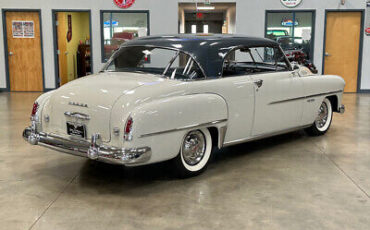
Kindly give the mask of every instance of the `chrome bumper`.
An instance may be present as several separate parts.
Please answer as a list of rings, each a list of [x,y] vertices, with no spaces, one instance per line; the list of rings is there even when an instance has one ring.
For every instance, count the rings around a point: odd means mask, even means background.
[[[32,126],[27,128],[23,132],[23,138],[28,142],[33,145],[40,145],[51,148],[56,150],[65,152],[70,154],[89,158],[95,160],[102,161],[107,163],[129,165],[135,165],[147,162],[151,157],[151,147],[131,148],[127,149],[123,148],[117,148],[103,145],[98,143],[100,138],[98,134],[93,135],[91,142],[84,140],[68,139],[52,134],[48,134],[41,132],[37,133]]]

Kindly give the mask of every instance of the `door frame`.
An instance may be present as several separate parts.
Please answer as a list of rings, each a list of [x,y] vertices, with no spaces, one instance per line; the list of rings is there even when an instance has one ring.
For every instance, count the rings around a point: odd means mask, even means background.
[[[92,75],[94,73],[93,64],[93,51],[92,47],[93,42],[92,35],[92,19],[91,10],[89,9],[52,9],[52,21],[53,33],[54,59],[55,79],[55,88],[59,88],[60,86],[59,65],[59,57],[57,53],[58,49],[58,37],[56,25],[56,13],[62,12],[66,12],[66,13],[70,12],[73,13],[80,12],[85,13],[89,13],[89,24],[90,28],[89,29],[90,41],[90,45],[91,49],[90,50],[91,71]]]
[[[5,90],[6,92],[10,92],[10,83],[9,64],[8,43],[7,32],[6,13],[9,12],[34,12],[38,13],[39,17],[40,33],[41,58],[42,72],[42,77],[43,91],[49,90],[45,88],[45,81],[44,60],[44,56],[43,37],[42,24],[41,9],[2,9],[3,32],[4,42],[4,51],[5,61],[6,81],[6,86]]]
[[[267,14],[270,13],[312,13],[312,24],[311,43],[311,52],[312,56],[311,60],[313,64],[314,62],[315,48],[315,44],[316,26],[316,9],[299,9],[295,10],[291,9],[287,9],[289,10],[265,10],[265,18],[264,35],[263,35],[265,38],[267,31]]]
[[[326,40],[327,36],[326,32],[327,26],[327,17],[328,13],[335,12],[360,12],[361,14],[360,36],[360,38],[358,64],[357,87],[357,92],[355,93],[364,93],[369,91],[367,90],[361,90],[361,84],[362,66],[363,46],[364,29],[365,11],[364,9],[326,9],[325,11],[324,32],[323,46],[322,55],[322,73],[324,76],[325,64],[325,60]]]

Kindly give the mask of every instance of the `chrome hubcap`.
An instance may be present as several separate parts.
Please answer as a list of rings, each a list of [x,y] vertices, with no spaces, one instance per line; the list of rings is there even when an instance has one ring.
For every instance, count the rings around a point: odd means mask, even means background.
[[[320,108],[318,112],[318,116],[315,121],[317,127],[320,128],[324,127],[328,119],[328,107],[326,103],[324,102],[323,102],[320,107]]]
[[[192,131],[188,133],[184,140],[182,147],[182,155],[185,162],[189,165],[195,165],[199,163],[203,158],[206,150],[206,142],[205,137],[203,133],[197,130],[198,131]]]

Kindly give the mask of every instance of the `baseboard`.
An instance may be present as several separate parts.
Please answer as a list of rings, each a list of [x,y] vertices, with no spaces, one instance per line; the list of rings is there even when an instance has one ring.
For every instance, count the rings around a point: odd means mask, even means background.
[[[46,88],[45,87],[44,92],[48,92],[56,89],[54,88]]]
[[[366,89],[362,90],[360,88],[360,91],[359,89],[357,93],[370,93],[370,89]]]
[[[9,89],[5,88],[0,88],[0,93],[3,92],[9,92]]]

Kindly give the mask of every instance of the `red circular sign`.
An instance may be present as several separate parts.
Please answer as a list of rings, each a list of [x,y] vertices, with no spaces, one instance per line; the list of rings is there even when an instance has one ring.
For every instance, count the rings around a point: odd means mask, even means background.
[[[132,6],[135,1],[136,0],[114,0],[114,2],[118,7],[123,8],[128,8]]]

